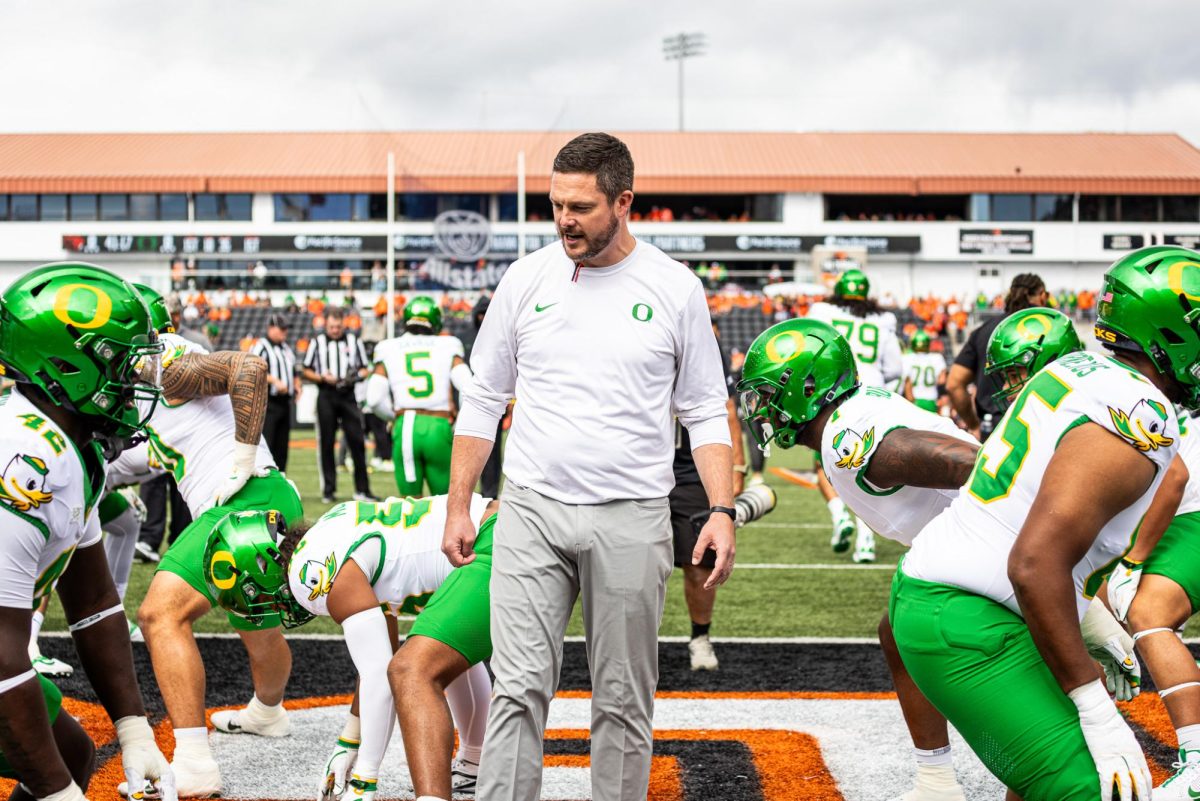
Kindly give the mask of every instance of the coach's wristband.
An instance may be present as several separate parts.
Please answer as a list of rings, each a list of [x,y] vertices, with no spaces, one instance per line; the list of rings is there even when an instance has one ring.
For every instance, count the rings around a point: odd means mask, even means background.
[[[722,513],[728,515],[736,524],[737,514],[736,509],[732,507],[718,506],[715,505],[709,508],[709,513]]]

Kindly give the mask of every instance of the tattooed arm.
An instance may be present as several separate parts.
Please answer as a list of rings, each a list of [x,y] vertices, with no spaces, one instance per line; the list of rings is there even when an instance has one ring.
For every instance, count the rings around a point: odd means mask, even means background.
[[[886,435],[871,458],[865,477],[874,485],[884,489],[902,485],[938,489],[957,489],[966,483],[975,461],[978,446],[955,437],[934,432],[903,428],[897,428]]]
[[[235,438],[238,443],[257,444],[261,435],[268,398],[267,367],[263,359],[246,353],[230,351],[221,351],[210,354],[189,353],[173,361],[164,369],[162,379],[164,397],[172,404],[200,397],[223,395],[230,395],[235,421]]]

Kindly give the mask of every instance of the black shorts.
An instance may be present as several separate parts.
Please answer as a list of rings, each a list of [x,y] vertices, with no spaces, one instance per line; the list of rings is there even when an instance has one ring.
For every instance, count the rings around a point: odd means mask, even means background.
[[[677,484],[668,497],[673,537],[674,564],[677,568],[692,565],[692,554],[698,540],[699,532],[690,520],[691,516],[709,510],[709,504],[707,494],[701,483]],[[711,569],[715,566],[716,552],[710,549],[705,552],[699,566]]]

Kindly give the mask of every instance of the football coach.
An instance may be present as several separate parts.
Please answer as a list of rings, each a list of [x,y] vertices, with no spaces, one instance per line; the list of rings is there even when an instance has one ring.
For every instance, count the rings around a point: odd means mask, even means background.
[[[496,437],[497,423],[511,397],[517,399],[503,463],[506,480],[495,530],[491,591],[494,690],[476,792],[480,801],[532,801],[541,797],[544,725],[560,674],[563,638],[575,600],[581,595],[592,687],[591,759],[592,797],[598,801],[645,801],[651,764],[653,699],[658,677],[657,637],[673,555],[667,496],[673,487],[674,417],[688,429],[696,462],[712,509],[693,554],[695,563],[709,547],[717,551],[710,587],[726,581],[733,567],[735,548],[731,445],[723,371],[702,284],[690,269],[628,232],[634,170],[629,148],[614,136],[588,132],[566,143],[554,160],[549,193],[560,240],[513,263],[497,288],[470,357],[476,385],[463,399],[454,437],[444,551],[455,566],[474,560],[475,521],[469,517],[469,498]]]

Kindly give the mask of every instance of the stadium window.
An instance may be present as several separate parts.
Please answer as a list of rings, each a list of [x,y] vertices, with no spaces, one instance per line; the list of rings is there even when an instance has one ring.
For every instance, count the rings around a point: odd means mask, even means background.
[[[310,196],[306,194],[274,194],[275,220],[281,222],[299,222],[307,220],[310,202]]]
[[[751,197],[751,216],[754,221],[765,221],[778,222],[782,221],[783,196],[779,194],[759,194]]]
[[[406,193],[396,195],[396,219],[413,220],[431,220],[435,218],[438,212],[437,195],[425,193]]]
[[[992,194],[991,199],[991,212],[990,221],[998,222],[1013,221],[1029,221],[1033,219],[1032,194]]]
[[[372,220],[387,220],[387,198],[386,194],[371,194],[367,196],[368,200],[368,214],[367,219]]]
[[[15,194],[10,196],[10,214],[11,220],[16,222],[37,221],[38,217],[38,196],[31,194]]]
[[[1117,197],[1110,195],[1081,195],[1079,203],[1079,221],[1118,221]]]
[[[368,221],[371,219],[370,196],[366,194],[356,194],[351,196],[351,220],[358,222]]]
[[[1072,221],[1072,212],[1073,200],[1072,195],[1034,194],[1034,220],[1039,221]]]
[[[488,195],[469,193],[467,194],[445,194],[437,195],[438,203],[437,210],[439,214],[449,211],[456,211],[460,210],[473,212],[488,216]]]
[[[98,219],[98,209],[97,196],[93,194],[73,194],[69,198],[70,219],[74,221],[94,221]]]
[[[221,194],[201,193],[195,195],[195,220],[200,221],[251,221],[251,210],[252,200],[250,194]],[[276,219],[280,219],[278,215],[278,200],[280,196],[276,196]]]
[[[1159,220],[1159,197],[1151,195],[1125,195],[1119,197],[1119,208],[1120,220],[1126,222],[1150,222]]]
[[[129,219],[136,221],[152,221],[158,219],[158,211],[157,194],[130,194],[129,199]]]
[[[1200,197],[1194,196],[1167,195],[1162,197],[1163,222],[1195,222],[1200,221]]]
[[[961,220],[967,212],[969,200],[966,195],[825,195],[825,219],[847,221],[916,221]]]
[[[337,193],[335,194],[311,194],[307,219],[314,221],[349,221],[351,217],[351,195]]]
[[[128,202],[129,196],[125,194],[100,194],[99,218],[104,221],[126,221],[130,219]]]
[[[989,221],[991,218],[991,196],[987,194],[974,194],[970,196],[970,212],[969,219],[976,221]]]
[[[161,194],[159,198],[159,215],[158,219],[168,221],[186,221],[188,217],[187,194]]]
[[[7,221],[9,214],[9,196],[6,194],[0,194],[0,221]]]
[[[46,221],[63,221],[67,220],[67,196],[63,194],[46,194],[41,196],[40,201],[40,208],[39,219]]]

